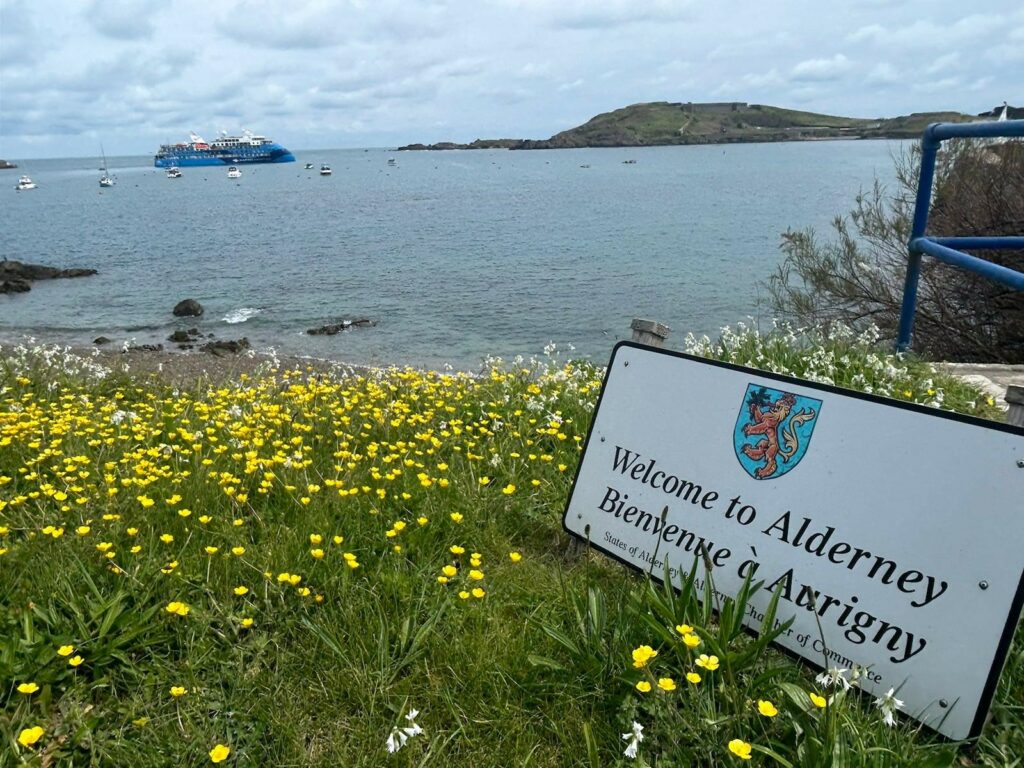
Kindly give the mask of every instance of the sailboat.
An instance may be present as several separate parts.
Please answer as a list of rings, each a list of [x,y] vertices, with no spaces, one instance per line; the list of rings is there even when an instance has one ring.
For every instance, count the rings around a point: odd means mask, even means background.
[[[101,170],[102,174],[99,180],[100,187],[112,187],[116,181],[109,175],[105,153],[101,144],[101,152],[103,163]]]

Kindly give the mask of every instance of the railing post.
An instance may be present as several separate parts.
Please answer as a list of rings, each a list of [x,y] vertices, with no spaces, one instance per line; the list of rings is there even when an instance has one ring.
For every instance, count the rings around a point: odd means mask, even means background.
[[[1004,399],[1008,405],[1008,410],[1006,419],[1009,424],[1020,427],[1024,427],[1024,386],[1010,385],[1007,389]]]
[[[922,149],[918,189],[910,239],[908,243],[908,263],[896,347],[897,352],[907,351],[910,346],[916,303],[922,255],[912,245],[916,239],[923,236],[926,228],[931,200],[936,157],[941,141],[935,137],[935,129],[938,124],[932,124],[925,130],[922,142]]]
[[[671,329],[667,326],[657,321],[641,319],[633,319],[631,323],[632,337],[632,341],[655,347],[663,347]]]

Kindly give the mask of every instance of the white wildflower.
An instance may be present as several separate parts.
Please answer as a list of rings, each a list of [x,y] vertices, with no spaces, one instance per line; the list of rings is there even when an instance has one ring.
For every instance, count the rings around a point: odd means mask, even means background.
[[[410,724],[404,727],[395,726],[386,741],[386,746],[389,753],[394,753],[401,749],[409,739],[415,736],[423,734],[423,729],[414,720],[419,714],[418,710],[413,709],[404,717]]]
[[[818,675],[815,679],[818,684],[824,688],[843,686],[845,691],[851,689],[851,684],[845,676],[850,670],[842,668],[832,667]]]
[[[639,723],[633,720],[631,730],[632,731],[622,734],[622,739],[629,742],[624,752],[625,756],[632,759],[637,757],[639,744],[643,741],[643,726]]]
[[[895,725],[894,713],[903,706],[903,701],[895,698],[895,688],[890,688],[888,692],[883,696],[876,699],[875,705],[881,710],[883,717],[883,721],[887,726],[891,727]]]

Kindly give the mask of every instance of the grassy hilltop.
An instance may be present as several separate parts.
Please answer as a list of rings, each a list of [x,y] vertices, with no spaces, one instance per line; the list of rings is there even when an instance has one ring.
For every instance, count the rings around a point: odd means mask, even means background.
[[[693,103],[651,102],[632,105],[596,116],[584,124],[559,133],[546,140],[525,139],[477,140],[469,144],[442,143],[433,145],[413,144],[400,149],[473,149],[480,148],[545,149],[591,147],[619,147],[811,140],[831,138],[918,138],[929,123],[937,122],[968,122],[978,117],[957,112],[928,112],[890,118],[866,119],[828,115],[741,102]]]

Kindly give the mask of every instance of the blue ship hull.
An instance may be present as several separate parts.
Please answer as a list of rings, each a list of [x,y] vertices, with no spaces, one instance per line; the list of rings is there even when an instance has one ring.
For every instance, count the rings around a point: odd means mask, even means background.
[[[154,166],[158,168],[210,166],[222,166],[295,162],[295,156],[279,144],[273,143],[257,147],[236,147],[229,149],[200,149],[186,148],[162,151],[154,157]]]

